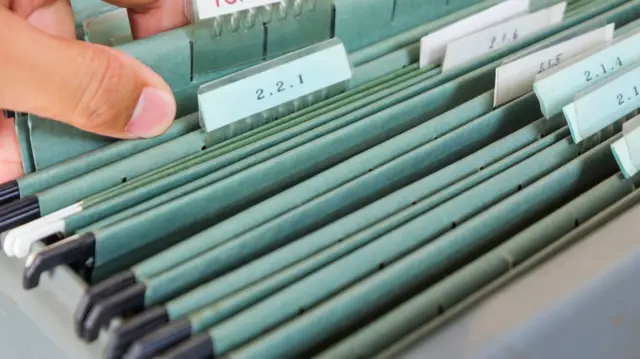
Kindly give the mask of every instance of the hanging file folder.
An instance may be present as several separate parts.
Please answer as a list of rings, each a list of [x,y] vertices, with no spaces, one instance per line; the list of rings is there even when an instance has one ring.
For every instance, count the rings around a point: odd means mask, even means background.
[[[28,294],[72,287],[73,304],[63,314],[69,324],[63,332],[79,346],[97,346],[105,358],[348,358],[388,356],[410,348],[411,340],[447,318],[450,312],[474,307],[476,295],[493,293],[498,282],[510,283],[517,273],[532,270],[535,259],[559,245],[575,245],[638,203],[634,174],[640,169],[637,134],[634,45],[640,20],[640,1],[424,1],[288,0],[225,8],[195,2],[190,25],[142,40],[121,38],[121,13],[92,6],[81,30],[87,40],[110,45],[134,55],[165,77],[176,94],[180,115],[165,135],[152,139],[125,142],[92,137],[33,116],[17,115],[21,143],[36,171],[0,187],[1,265],[22,262],[21,285]],[[62,142],[66,135],[76,140],[58,153],[45,154],[44,148]]]

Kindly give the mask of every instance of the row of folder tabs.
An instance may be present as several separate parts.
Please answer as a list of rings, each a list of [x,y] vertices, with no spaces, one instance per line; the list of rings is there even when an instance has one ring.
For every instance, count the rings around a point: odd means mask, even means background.
[[[51,270],[67,265],[86,287],[71,317],[78,340],[90,343],[103,338],[105,358],[340,358],[399,357],[402,340],[463,303],[468,297],[519,268],[543,249],[569,238],[575,242],[640,202],[634,176],[640,169],[640,34],[640,0],[507,1],[321,0],[246,1],[237,9],[234,1],[195,1],[188,9],[194,24],[143,40],[132,40],[121,10],[88,1],[75,3],[78,36],[129,52],[159,72],[174,89],[182,117],[159,138],[118,142],[89,135],[30,115],[18,114],[16,121],[29,175],[0,187],[2,249],[7,257],[26,258],[22,284],[27,291],[38,286]],[[58,153],[45,153],[57,145]]]

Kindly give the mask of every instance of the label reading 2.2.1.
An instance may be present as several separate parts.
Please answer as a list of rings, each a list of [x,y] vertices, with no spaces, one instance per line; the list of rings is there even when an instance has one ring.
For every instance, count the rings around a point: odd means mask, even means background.
[[[275,85],[271,88],[266,87],[257,89],[256,92],[257,100],[264,100],[268,96],[272,96],[276,95],[276,96],[280,93],[287,91],[287,88],[292,89],[296,88],[296,87],[304,85],[304,78],[302,74],[298,74],[296,80],[288,82],[282,81],[277,81]]]
[[[209,132],[237,121],[243,120],[275,110],[279,113],[286,108],[296,108],[296,100],[303,99],[304,105],[322,97],[314,95],[322,93],[327,89],[331,92],[341,90],[352,77],[351,65],[346,51],[341,41],[334,38],[233,74],[201,86],[198,93],[198,99],[202,127]]]

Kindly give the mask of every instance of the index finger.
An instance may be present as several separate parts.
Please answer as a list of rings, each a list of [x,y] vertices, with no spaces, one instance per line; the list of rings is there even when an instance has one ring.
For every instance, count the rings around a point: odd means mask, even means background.
[[[184,26],[190,23],[185,11],[185,5],[187,0],[105,0],[111,4],[129,9],[129,17],[134,38],[141,38],[151,36],[155,34]]]
[[[19,148],[19,146],[13,120],[4,117],[3,113],[0,110],[0,184],[17,178],[23,175],[22,163]]]

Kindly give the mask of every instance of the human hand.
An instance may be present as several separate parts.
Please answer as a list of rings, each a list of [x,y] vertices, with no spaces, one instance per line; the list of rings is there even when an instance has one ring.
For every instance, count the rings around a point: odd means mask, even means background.
[[[170,89],[161,77],[133,58],[111,48],[75,40],[74,20],[69,0],[0,0],[0,101],[0,108],[29,113],[64,122],[86,131],[117,138],[130,139],[151,137],[164,133],[175,117],[176,104]],[[185,25],[189,22],[185,14],[184,0],[108,0],[112,4],[127,8],[134,37],[141,38]],[[12,120],[4,118],[0,111],[0,184],[23,175],[17,138]]]

